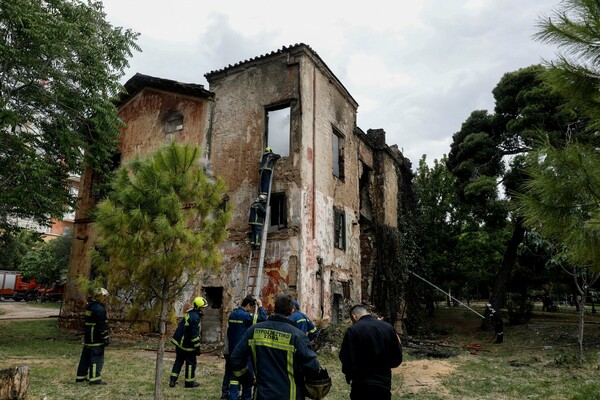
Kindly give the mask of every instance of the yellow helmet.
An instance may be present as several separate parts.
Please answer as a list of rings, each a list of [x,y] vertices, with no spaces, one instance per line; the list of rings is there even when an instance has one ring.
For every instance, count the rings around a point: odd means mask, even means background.
[[[265,150],[265,152],[270,152],[273,150],[269,147],[266,147]]]
[[[195,309],[203,308],[208,306],[208,304],[205,298],[203,297],[196,297],[193,302],[194,306]]]

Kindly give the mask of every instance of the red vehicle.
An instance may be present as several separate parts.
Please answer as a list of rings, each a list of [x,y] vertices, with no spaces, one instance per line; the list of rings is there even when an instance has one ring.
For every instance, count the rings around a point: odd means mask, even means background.
[[[63,297],[65,285],[66,281],[55,281],[49,285],[45,288],[38,289],[38,300],[42,302],[51,301],[61,301]]]
[[[40,287],[41,286],[37,284],[35,279],[28,280],[22,279],[21,273],[14,271],[0,271],[0,297],[5,298],[12,298],[16,301],[24,300],[29,301],[35,301],[37,298],[37,293]]]

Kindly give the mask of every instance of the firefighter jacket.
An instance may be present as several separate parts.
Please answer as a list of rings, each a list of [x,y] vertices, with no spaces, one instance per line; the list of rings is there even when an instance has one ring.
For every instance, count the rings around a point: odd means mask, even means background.
[[[282,157],[278,154],[276,154],[271,151],[267,152],[264,152],[262,155],[259,168],[259,172],[262,173],[263,170],[270,170],[272,171],[276,160],[277,160]]]
[[[306,395],[304,384],[304,376],[313,377],[319,373],[320,369],[316,354],[309,346],[308,340],[305,334],[294,326],[288,318],[278,314],[274,314],[266,321],[252,326],[246,331],[233,351],[230,358],[235,377],[242,378],[248,371],[247,360],[250,355],[256,377],[255,400],[304,400]]]
[[[239,307],[229,314],[225,346],[225,354],[228,354],[232,353],[235,347],[247,329],[258,322],[262,322],[267,320],[267,316],[264,308],[262,306],[258,308],[258,312],[254,314],[247,311],[242,307]]]
[[[303,313],[298,310],[295,310],[290,317],[290,320],[295,323],[295,326],[306,334],[307,334],[309,341],[313,341],[318,335],[318,331],[313,322]]]
[[[104,346],[109,340],[109,328],[107,318],[106,309],[103,304],[95,300],[90,300],[84,312],[84,345],[90,347]]]
[[[260,201],[256,201],[252,203],[250,208],[249,219],[248,221],[250,225],[258,225],[262,226],[264,224],[264,220],[266,213],[266,208]]]
[[[184,351],[199,351],[200,347],[200,331],[199,326],[202,314],[196,309],[189,309],[180,322],[171,340],[171,342]]]
[[[345,334],[339,356],[342,366],[342,371],[345,375],[348,382],[352,381],[352,386],[359,385],[379,386],[389,389],[391,388],[391,369],[400,365],[402,361],[402,348],[395,329],[388,323],[377,319],[371,315],[365,315],[354,324],[348,328]]]

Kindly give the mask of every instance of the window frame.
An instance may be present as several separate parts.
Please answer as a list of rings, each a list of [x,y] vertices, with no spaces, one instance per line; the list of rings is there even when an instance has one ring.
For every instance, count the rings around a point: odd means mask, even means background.
[[[265,114],[264,139],[266,144],[265,147],[271,147],[275,153],[279,154],[283,157],[289,157],[291,150],[291,143],[292,121],[292,105],[291,101],[288,101],[274,105],[265,106]],[[287,129],[287,149],[286,146],[281,146],[278,141],[276,145],[269,141],[270,126],[270,122],[269,113],[279,111],[288,109],[288,115],[289,123]]]
[[[345,212],[341,209],[334,207],[333,210],[333,223],[334,247],[341,250],[346,251],[346,219]]]
[[[344,164],[345,159],[344,155],[345,143],[345,138],[343,134],[337,129],[333,126],[332,133],[332,147],[331,145],[332,153],[332,175],[339,179],[339,180],[344,181],[345,177]],[[337,153],[336,148],[335,144],[337,140]]]

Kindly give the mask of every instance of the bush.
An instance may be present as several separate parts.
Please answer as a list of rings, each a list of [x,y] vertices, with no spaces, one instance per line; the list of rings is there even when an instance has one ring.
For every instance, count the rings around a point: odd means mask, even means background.
[[[508,311],[508,317],[510,325],[516,325],[525,323],[531,319],[533,308],[533,302],[527,297],[521,295],[513,294],[508,301],[506,306]]]

